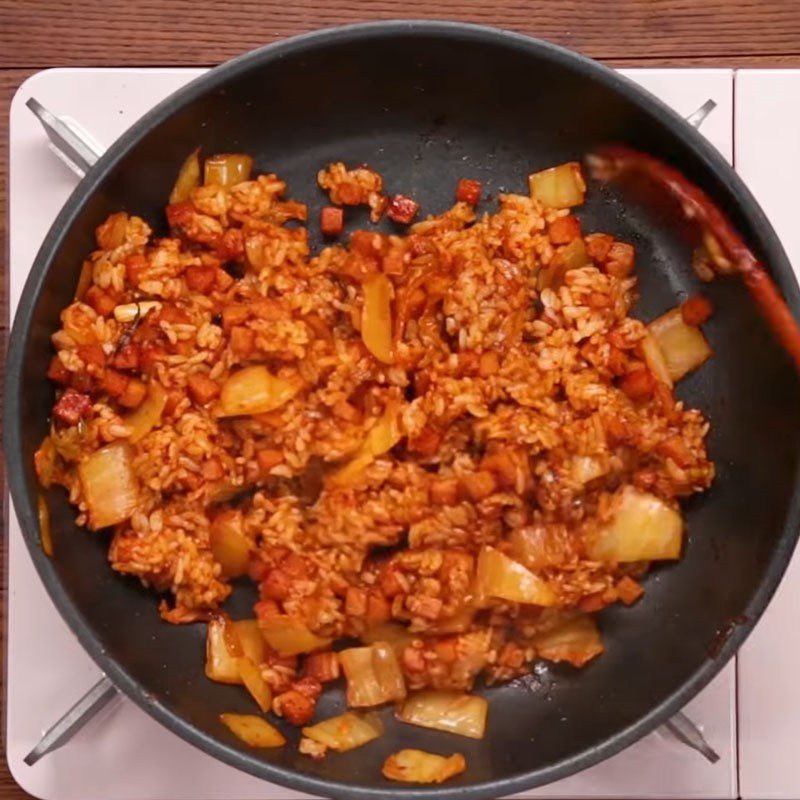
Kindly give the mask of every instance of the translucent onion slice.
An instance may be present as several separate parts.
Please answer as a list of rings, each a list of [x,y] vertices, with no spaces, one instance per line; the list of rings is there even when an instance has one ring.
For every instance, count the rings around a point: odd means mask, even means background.
[[[466,767],[466,762],[463,755],[457,753],[447,757],[442,756],[415,749],[405,749],[389,756],[384,763],[382,773],[387,779],[404,782],[425,784],[436,783],[441,783],[465,771]]]
[[[322,721],[314,725],[302,728],[302,734],[316,742],[338,752],[345,752],[362,746],[382,735],[384,730],[382,722],[375,712],[360,713],[356,712],[347,712],[341,715]]]
[[[204,166],[204,186],[214,184],[229,188],[250,179],[253,163],[253,158],[245,154],[219,154],[206,158]]]
[[[52,557],[54,553],[49,509],[46,499],[43,494],[37,494],[37,508],[40,536],[40,543],[43,551],[48,557]]]
[[[206,655],[205,673],[208,678],[216,682],[230,684],[242,684],[242,679],[239,670],[240,649],[236,647],[235,630],[228,630],[230,623],[225,617],[213,617],[207,624]]]
[[[236,737],[253,747],[260,748],[273,748],[282,746],[286,743],[286,739],[280,732],[264,719],[255,715],[244,715],[228,713],[220,714],[220,721],[229,728]]]
[[[364,643],[369,645],[381,642],[387,643],[392,647],[399,658],[402,652],[407,646],[411,644],[415,637],[406,626],[397,623],[387,622],[369,628],[362,634],[361,639]]]
[[[476,739],[484,738],[488,708],[488,703],[483,697],[450,691],[424,690],[410,695],[396,713],[398,719],[406,723],[448,732]]]
[[[570,162],[529,175],[529,187],[531,196],[537,199],[545,208],[558,209],[581,205],[584,201],[586,190],[586,185],[582,172],[581,165],[577,162]]]
[[[364,301],[361,324],[361,335],[365,346],[376,358],[384,363],[390,364],[393,360],[392,345],[392,313],[391,306],[392,288],[390,280],[384,274],[380,273],[372,276],[363,283]]]
[[[661,347],[652,333],[648,332],[641,342],[642,353],[648,367],[656,378],[670,388],[673,386],[673,378],[664,354]]]
[[[394,649],[389,643],[380,642],[368,647],[351,648],[339,652],[339,658],[347,680],[347,702],[349,707],[364,707],[375,706],[404,699],[406,695],[405,681]]]
[[[265,662],[267,654],[266,643],[260,630],[259,623],[256,619],[245,619],[236,621],[231,623],[236,636],[240,643],[244,656],[250,659],[255,665],[259,665]]]
[[[244,533],[242,512],[237,509],[224,509],[213,520],[210,527],[210,547],[214,558],[220,565],[224,578],[236,578],[246,573],[250,557],[251,543]]]
[[[617,508],[609,524],[587,539],[587,553],[590,558],[597,561],[626,563],[630,562],[679,559],[681,551],[683,535],[683,521],[679,512],[654,495],[628,487],[619,495]]]
[[[181,167],[169,197],[169,203],[172,204],[185,201],[189,199],[192,191],[199,186],[201,171],[199,153],[201,149],[197,148],[186,158]]]
[[[602,653],[604,649],[597,626],[593,618],[585,614],[577,614],[550,629],[535,636],[532,641],[538,657],[552,661],[565,661],[576,667],[581,667],[594,658]]]
[[[652,322],[648,327],[663,356],[667,372],[673,381],[677,381],[700,366],[714,354],[700,328],[685,324],[680,307],[668,312]]]
[[[295,396],[301,389],[299,381],[290,381],[272,375],[264,365],[256,365],[241,369],[230,376],[224,383],[221,391],[219,416],[224,417],[267,413],[281,407]]]
[[[133,450],[127,442],[115,442],[96,451],[78,466],[78,472],[87,508],[90,528],[96,530],[123,522],[131,516],[139,501],[139,484],[133,469]]]
[[[259,627],[268,645],[283,656],[291,656],[326,648],[330,645],[331,640],[317,636],[300,620],[286,615],[277,615],[259,620]]]
[[[486,546],[481,549],[477,564],[476,581],[478,594],[483,597],[497,598],[514,602],[544,606],[555,606],[558,601],[557,595],[547,583],[525,567],[494,548]]]
[[[130,431],[129,441],[135,443],[139,441],[160,423],[167,400],[166,390],[157,382],[152,379],[148,385],[148,391],[144,401],[133,411],[124,418],[124,424]]]
[[[270,710],[272,701],[272,692],[270,687],[263,678],[259,669],[249,658],[242,657],[237,659],[237,666],[241,681],[253,698],[261,711],[266,713]]]

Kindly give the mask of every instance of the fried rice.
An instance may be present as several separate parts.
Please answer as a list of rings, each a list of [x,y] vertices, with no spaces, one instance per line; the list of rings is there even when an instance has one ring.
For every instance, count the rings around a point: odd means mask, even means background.
[[[273,173],[184,187],[165,210],[170,234],[158,238],[142,218],[115,213],[97,229],[97,248],[85,262],[76,300],[63,311],[48,376],[59,386],[51,429],[36,458],[42,484],[65,486],[81,526],[110,529],[110,566],[164,595],[160,613],[170,622],[205,621],[219,612],[242,573],[258,584],[260,599],[253,612],[266,633],[287,620],[312,638],[305,650],[267,646],[257,667],[275,694],[274,709],[294,723],[307,723],[319,693],[307,686],[339,676],[338,640],[392,638],[406,689],[470,690],[478,676],[490,684],[526,674],[540,658],[583,665],[603,651],[593,614],[612,603],[638,601],[650,559],[597,548],[633,496],[678,520],[678,500],[709,487],[715,471],[704,446],[709,424],[701,412],[684,406],[652,358],[652,329],[632,315],[637,290],[632,247],[605,234],[584,234],[570,208],[547,208],[535,194],[499,194],[495,211],[477,213],[479,183],[461,182],[454,207],[390,234],[367,230],[312,253],[305,205],[285,198],[286,184]],[[319,182],[334,206],[364,204],[375,222],[391,204],[375,171],[332,164],[320,171]],[[92,458],[109,455],[116,490],[103,496]]]

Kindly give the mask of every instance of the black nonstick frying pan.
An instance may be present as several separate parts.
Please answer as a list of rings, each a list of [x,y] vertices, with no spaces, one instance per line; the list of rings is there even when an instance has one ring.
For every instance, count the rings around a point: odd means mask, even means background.
[[[79,530],[62,490],[48,492],[56,557],[49,560],[39,548],[33,454],[46,431],[54,390],[44,378],[60,310],[71,301],[84,253],[93,249],[93,230],[109,213],[122,209],[140,214],[164,232],[163,207],[181,161],[199,144],[205,152],[240,151],[254,155],[257,171],[274,171],[289,181],[291,196],[309,202],[312,220],[323,203],[314,176],[329,161],[367,162],[383,174],[388,188],[415,196],[426,212],[448,208],[458,178],[479,179],[487,192],[524,191],[529,172],[583,156],[608,142],[620,142],[670,162],[710,195],[769,269],[795,318],[800,317],[800,293],[777,237],[752,197],[721,156],[679,117],[641,89],[594,62],[543,42],[495,30],[448,23],[391,22],[328,30],[273,44],[215,69],[164,101],[114,144],[76,189],[46,238],[23,293],[12,332],[6,375],[5,445],[11,493],[33,560],[53,600],[88,652],[119,688],[163,724],[213,756],[269,780],[322,796],[357,798],[491,798],[556,780],[614,754],[657,726],[680,708],[722,668],[755,624],[785,571],[800,526],[800,381],[791,360],[773,336],[740,278],[719,279],[704,288],[718,311],[706,328],[716,356],[677,389],[680,396],[711,418],[710,451],[719,473],[711,491],[687,505],[689,542],[684,560],[650,574],[644,600],[633,608],[610,608],[599,617],[607,652],[583,670],[551,665],[542,681],[490,689],[489,734],[480,742],[393,723],[386,709],[387,734],[367,747],[317,762],[297,753],[295,732],[282,750],[253,751],[234,738],[216,720],[220,712],[251,712],[251,702],[239,688],[218,685],[204,678],[204,626],[170,626],[159,620],[153,595],[108,569],[105,536]],[[580,213],[586,230],[608,231],[635,244],[642,298],[637,310],[646,320],[664,311],[700,286],[690,266],[693,244],[673,207],[641,201],[614,188],[593,187]],[[443,787],[412,788],[382,780],[379,766],[389,753],[408,746],[467,756],[468,771]],[[229,606],[234,616],[248,614],[253,597],[242,587]],[[344,707],[340,691],[321,700],[320,719]]]

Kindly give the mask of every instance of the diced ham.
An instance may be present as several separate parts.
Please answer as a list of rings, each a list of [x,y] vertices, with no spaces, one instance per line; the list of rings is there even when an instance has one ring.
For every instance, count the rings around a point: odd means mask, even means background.
[[[80,393],[69,387],[61,396],[53,407],[53,415],[60,421],[70,426],[75,425],[82,419],[89,415],[92,405],[91,398],[86,394]]]
[[[343,209],[337,207],[329,206],[323,208],[320,215],[320,228],[324,236],[334,237],[338,236],[342,233],[344,225],[344,213]]]
[[[549,226],[548,233],[551,243],[555,245],[561,245],[568,244],[581,236],[581,227],[579,219],[572,215],[568,215],[555,219]]]
[[[460,179],[457,185],[456,192],[456,200],[467,204],[473,206],[477,205],[480,199],[482,189],[482,185],[479,181],[468,179]]]
[[[221,390],[219,384],[205,374],[196,373],[189,376],[187,380],[187,387],[190,396],[195,403],[202,406],[210,402],[219,396]]]
[[[409,224],[415,217],[419,210],[419,204],[411,198],[403,195],[398,194],[393,196],[389,202],[387,210],[387,216],[393,221],[400,224]]]

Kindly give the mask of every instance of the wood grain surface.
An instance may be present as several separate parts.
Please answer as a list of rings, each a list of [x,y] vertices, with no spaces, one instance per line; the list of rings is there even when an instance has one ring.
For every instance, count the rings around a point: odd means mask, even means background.
[[[800,0],[437,0],[406,0],[402,5],[393,0],[244,0],[234,3],[206,0],[107,0],[92,2],[69,0],[0,0],[0,269],[0,338],[4,354],[7,328],[7,201],[8,109],[15,90],[30,74],[45,68],[64,66],[148,66],[214,65],[263,44],[320,27],[364,21],[402,18],[451,19],[502,27],[553,41],[615,66],[709,66],[800,67]],[[0,764],[0,800],[20,800],[29,796],[14,783],[3,758]],[[6,607],[5,546],[0,551],[0,607]],[[1,615],[0,633],[4,633],[5,617]]]

